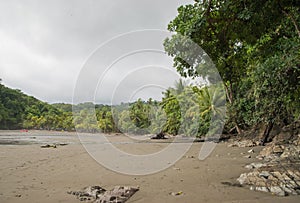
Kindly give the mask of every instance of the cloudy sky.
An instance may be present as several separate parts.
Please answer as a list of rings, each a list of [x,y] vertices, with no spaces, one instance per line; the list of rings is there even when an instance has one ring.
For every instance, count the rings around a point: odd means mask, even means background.
[[[169,21],[177,15],[177,7],[183,4],[191,3],[191,0],[78,0],[65,0],[37,1],[23,0],[0,0],[0,77],[5,85],[14,88],[20,89],[24,92],[37,98],[51,103],[58,102],[72,102],[74,88],[77,98],[76,103],[85,100],[91,100],[90,95],[86,95],[91,84],[96,87],[90,88],[93,93],[95,101],[106,103],[112,100],[119,101],[125,99],[130,100],[140,97],[151,97],[158,98],[157,93],[178,78],[177,74],[167,69],[172,65],[172,60],[159,51],[163,38],[168,35],[163,32],[131,32],[137,30],[152,29],[165,30]],[[89,83],[89,77],[93,78],[94,83]],[[140,50],[133,54],[135,49]],[[123,50],[119,52],[115,50]]]

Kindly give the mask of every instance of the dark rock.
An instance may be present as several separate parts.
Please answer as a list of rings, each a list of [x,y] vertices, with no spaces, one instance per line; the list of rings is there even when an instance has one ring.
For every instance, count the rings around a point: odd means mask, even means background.
[[[156,135],[156,136],[150,138],[153,139],[168,139],[164,136],[166,135],[162,132],[161,132]]]
[[[42,145],[39,147],[44,148],[54,148],[58,147],[54,144],[45,144],[47,145]]]

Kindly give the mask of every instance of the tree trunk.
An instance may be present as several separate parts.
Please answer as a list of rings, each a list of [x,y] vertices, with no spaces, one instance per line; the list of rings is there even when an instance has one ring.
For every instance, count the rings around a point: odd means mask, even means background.
[[[275,123],[271,122],[269,123],[268,123],[264,131],[261,145],[265,145],[265,144],[268,140],[269,135],[274,125],[274,124]]]
[[[240,134],[238,135],[242,134],[242,131],[239,127],[237,123],[236,122],[235,127],[236,129],[238,134]]]
[[[225,86],[225,90],[229,103],[232,104],[233,102],[233,95],[232,84],[231,82],[229,88],[227,85],[223,85]],[[239,127],[235,118],[234,119],[234,127],[239,135],[243,132],[242,131]]]

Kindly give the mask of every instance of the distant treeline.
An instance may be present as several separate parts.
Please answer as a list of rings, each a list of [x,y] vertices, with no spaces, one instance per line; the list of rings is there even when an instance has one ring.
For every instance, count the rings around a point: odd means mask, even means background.
[[[150,98],[147,102],[140,99],[132,103],[124,103],[113,106],[89,103],[85,103],[74,105],[72,110],[72,105],[62,103],[50,104],[40,101],[33,97],[26,95],[19,90],[12,89],[0,84],[0,96],[1,106],[0,129],[19,129],[23,128],[30,129],[59,130],[73,131],[74,129],[86,132],[103,132],[107,133],[116,132],[121,132],[135,134],[139,134],[158,133],[162,132],[175,135],[182,134],[197,136],[205,135],[209,129],[210,115],[213,111],[218,112],[217,108],[213,109],[210,100],[209,88],[205,86],[199,89],[191,86],[186,86],[182,80],[176,82],[176,88],[170,88],[164,92],[164,96],[161,102],[155,101]],[[221,96],[214,99],[225,100],[225,98]],[[214,101],[215,105],[219,101]]]

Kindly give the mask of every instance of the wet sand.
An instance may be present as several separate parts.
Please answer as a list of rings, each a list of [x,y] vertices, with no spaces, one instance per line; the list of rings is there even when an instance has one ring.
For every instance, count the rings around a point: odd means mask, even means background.
[[[254,158],[262,147],[254,147],[255,154],[251,154],[252,158],[244,158],[250,148],[228,148],[226,143],[219,143],[211,155],[203,161],[198,160],[198,153],[203,143],[194,143],[186,155],[174,165],[167,169],[151,175],[143,176],[132,176],[120,174],[107,169],[95,161],[85,150],[75,133],[66,133],[35,131],[21,133],[17,131],[0,131],[0,170],[1,174],[0,181],[0,202],[20,202],[24,203],[41,202],[81,202],[73,196],[66,193],[71,190],[76,191],[86,186],[97,185],[110,189],[117,185],[139,186],[140,189],[128,202],[216,202],[299,202],[299,196],[278,197],[268,193],[251,191],[247,188],[227,185],[222,182],[229,182],[234,183],[237,177],[242,173],[248,171],[244,166],[249,163],[258,161]],[[152,141],[137,143],[122,135],[108,135],[109,139],[122,150],[139,154],[154,152],[167,146],[169,142]],[[45,143],[68,143],[68,145],[55,148],[41,148],[40,145]],[[175,196],[169,193],[183,191],[183,195]]]

